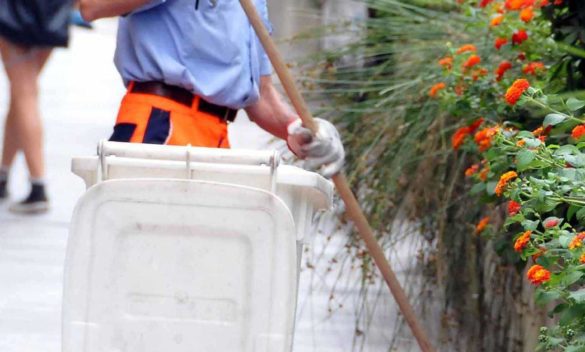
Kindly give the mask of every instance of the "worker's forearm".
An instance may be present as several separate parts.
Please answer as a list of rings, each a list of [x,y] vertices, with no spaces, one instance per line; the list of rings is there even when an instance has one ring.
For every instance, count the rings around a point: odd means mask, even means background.
[[[298,117],[284,101],[274,86],[272,85],[270,76],[261,76],[261,98],[257,103],[247,108],[246,111],[251,120],[258,124],[261,128],[282,139],[286,139],[288,135],[287,128],[288,124],[293,121]]]
[[[80,0],[80,10],[84,20],[91,21],[101,18],[119,16],[130,12],[144,5],[148,4],[151,0]]]

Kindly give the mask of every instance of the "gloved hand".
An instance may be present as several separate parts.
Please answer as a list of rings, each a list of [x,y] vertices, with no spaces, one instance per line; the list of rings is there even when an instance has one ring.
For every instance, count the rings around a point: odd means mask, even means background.
[[[292,152],[300,158],[305,160],[304,167],[310,170],[314,170],[328,178],[338,173],[342,168],[344,164],[345,152],[338,132],[334,125],[325,120],[317,118],[315,120],[318,126],[318,132],[315,137],[310,130],[302,126],[302,122],[300,118],[295,120],[288,125],[288,136],[287,140],[289,148]]]

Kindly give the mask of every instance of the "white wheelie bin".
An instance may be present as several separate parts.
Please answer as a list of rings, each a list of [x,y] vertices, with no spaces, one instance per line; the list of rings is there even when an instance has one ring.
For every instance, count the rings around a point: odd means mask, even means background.
[[[117,143],[106,142],[99,145],[98,156],[73,159],[73,172],[85,180],[88,190],[78,202],[73,216],[67,252],[63,306],[63,352],[290,352],[292,347],[301,244],[317,211],[329,208],[333,190],[331,183],[318,175],[295,167],[280,165],[277,153]]]

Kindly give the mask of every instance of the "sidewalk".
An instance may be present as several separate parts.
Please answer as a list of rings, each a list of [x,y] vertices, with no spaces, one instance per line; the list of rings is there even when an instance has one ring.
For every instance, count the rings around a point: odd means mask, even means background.
[[[71,48],[55,52],[42,78],[42,109],[46,130],[46,149],[49,191],[52,201],[52,210],[46,215],[32,217],[11,215],[7,210],[7,204],[0,204],[0,352],[59,352],[61,348],[60,333],[60,318],[63,265],[70,217],[76,201],[84,191],[83,182],[69,171],[72,156],[94,154],[99,140],[109,137],[119,102],[125,92],[112,63],[115,29],[115,21],[99,21],[95,31],[74,30]],[[352,351],[354,328],[354,306],[358,292],[358,286],[346,292],[343,298],[347,308],[330,317],[326,311],[329,300],[330,280],[306,270],[302,272],[295,352],[321,352]],[[262,148],[271,139],[243,116],[230,129],[232,143],[235,148]],[[364,351],[387,351],[388,340],[394,325],[387,310],[394,310],[391,298],[384,291],[382,301],[386,318],[377,319]],[[10,188],[12,200],[23,198],[28,190],[27,177],[23,160],[19,158],[13,173]],[[0,122],[5,115],[7,88],[3,73],[0,77]]]

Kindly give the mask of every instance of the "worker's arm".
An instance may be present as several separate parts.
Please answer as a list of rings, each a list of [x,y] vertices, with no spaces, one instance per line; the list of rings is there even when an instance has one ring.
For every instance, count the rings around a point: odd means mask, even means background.
[[[258,102],[246,109],[248,116],[262,128],[276,136],[285,140],[293,153],[305,160],[305,168],[319,171],[326,177],[332,176],[340,171],[344,163],[345,152],[338,132],[332,124],[322,119],[315,119],[319,129],[318,134],[314,136],[307,128],[303,127],[300,119],[283,100],[273,85],[270,76],[261,76],[261,83],[260,98]]]
[[[101,18],[120,16],[126,14],[145,8],[149,8],[165,2],[167,0],[80,0],[80,10],[84,20],[91,21]]]
[[[260,83],[260,99],[254,104],[245,109],[250,119],[260,126],[261,128],[282,139],[287,139],[288,135],[287,129],[288,125],[298,118],[297,114],[292,111],[288,105],[284,101],[272,83],[271,76],[261,76]]]

